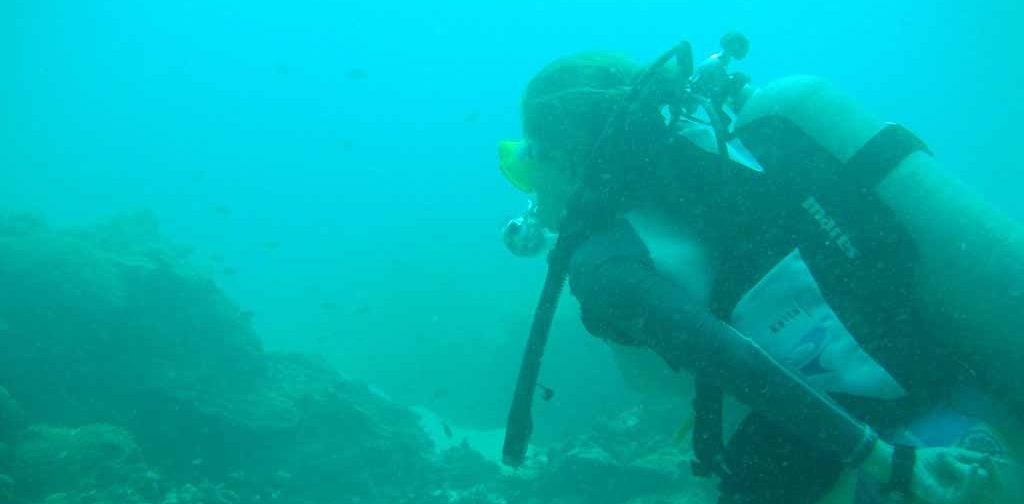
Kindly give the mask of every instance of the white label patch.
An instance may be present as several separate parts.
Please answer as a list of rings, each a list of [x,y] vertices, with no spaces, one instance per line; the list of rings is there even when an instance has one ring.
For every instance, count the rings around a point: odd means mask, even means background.
[[[777,360],[803,377],[808,383],[822,391],[845,393],[857,396],[884,399],[897,399],[907,393],[854,339],[827,303],[798,250],[795,250],[778,264],[740,300],[732,314],[731,321],[735,328],[756,342]]]

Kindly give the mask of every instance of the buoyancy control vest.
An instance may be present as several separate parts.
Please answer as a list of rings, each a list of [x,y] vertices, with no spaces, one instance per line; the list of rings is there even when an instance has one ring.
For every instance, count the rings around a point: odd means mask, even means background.
[[[911,238],[873,190],[880,180],[912,152],[928,150],[924,143],[902,126],[886,125],[845,164],[784,116],[764,116],[743,125],[734,135],[757,160],[756,170],[735,162],[721,163],[716,155],[704,151],[689,140],[680,139],[670,148],[679,150],[665,159],[687,159],[686,180],[661,186],[690,213],[696,208],[706,233],[714,236],[714,267],[716,271],[710,294],[710,310],[721,319],[729,321],[743,298],[774,270],[797,254],[806,267],[831,310],[864,351],[887,371],[905,392],[898,397],[870,397],[841,390],[829,390],[831,396],[861,420],[880,431],[899,424],[948,391],[962,373],[951,351],[927,335],[915,304],[913,283],[917,253]],[[763,495],[760,500],[812,501],[828,488],[828,478],[818,486],[787,480],[784,474],[765,473],[764,467],[741,467],[753,459],[750,452],[759,450],[757,438],[771,438],[786,446],[781,451],[793,454],[786,435],[764,425],[755,413],[725,449],[721,438],[721,391],[698,376],[694,426],[695,473],[722,475],[724,489]],[[801,309],[798,305],[793,312],[782,311],[766,322],[780,328]],[[802,497],[777,493],[799,485],[809,494]],[[764,492],[750,478],[760,479],[775,490]],[[761,457],[765,464],[779,465],[769,457]],[[818,460],[810,452],[804,460]]]

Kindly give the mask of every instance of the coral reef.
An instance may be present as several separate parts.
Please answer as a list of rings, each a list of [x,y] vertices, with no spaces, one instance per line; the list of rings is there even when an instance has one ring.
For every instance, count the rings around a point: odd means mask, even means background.
[[[689,478],[685,457],[672,442],[674,417],[639,409],[606,419],[592,431],[540,451],[528,470],[510,471],[486,459],[465,441],[438,453],[416,413],[342,377],[332,366],[307,356],[265,352],[250,326],[248,314],[229,300],[215,283],[189,266],[188,250],[165,242],[152,215],[138,211],[91,229],[56,230],[34,217],[0,217],[0,327],[0,503],[29,504],[412,504],[599,503],[694,502],[694,492],[708,487]]]
[[[116,417],[137,408],[146,397],[195,396],[197,391],[230,388],[262,372],[262,356],[259,341],[249,328],[245,314],[225,297],[212,281],[191,273],[176,261],[176,255],[160,242],[121,249],[106,248],[119,241],[102,238],[111,232],[56,232],[41,224],[12,226],[0,224],[0,285],[0,317],[5,323],[6,351],[0,354],[0,379],[36,419],[81,424],[95,422],[125,423],[131,419]],[[145,222],[144,215],[128,222]]]
[[[0,503],[8,503],[13,501],[14,495],[14,480],[10,473],[13,456],[11,445],[14,439],[23,427],[25,422],[24,413],[5,388],[0,385]]]
[[[419,427],[418,419],[406,409],[391,403],[373,393],[364,385],[345,381],[329,366],[302,356],[269,354],[267,358],[268,376],[250,406],[263,405],[270,407],[262,411],[245,410],[254,414],[242,418],[238,407],[216,413],[221,419],[230,418],[236,422],[225,430],[245,438],[236,440],[245,448],[231,466],[251,481],[250,490],[261,496],[276,495],[287,502],[327,502],[347,499],[368,502],[400,502],[425,493],[439,475],[429,456],[432,444]]]
[[[5,352],[0,353],[0,410],[0,444],[14,446],[10,471],[0,486],[22,502],[129,502],[146,499],[156,502],[210,502],[225,501],[297,503],[332,502],[401,502],[426,493],[438,476],[431,445],[413,413],[372,393],[365,385],[348,382],[326,364],[296,355],[264,353],[244,311],[230,302],[213,282],[190,269],[182,249],[163,243],[153,217],[143,212],[118,218],[94,229],[55,231],[36,218],[0,218],[0,316]],[[23,416],[34,425],[16,435]],[[6,389],[23,400],[21,409],[14,405]],[[157,489],[138,487],[158,480]]]
[[[10,394],[6,388],[0,385],[0,443],[9,444],[13,437],[23,426],[25,421],[24,414],[21,408]],[[3,457],[0,455],[0,464],[2,464]]]
[[[542,502],[616,504],[631,502],[675,502],[706,502],[694,496],[695,493],[712,495],[713,482],[694,478],[690,470],[688,445],[681,446],[676,436],[681,419],[673,415],[676,411],[649,407],[638,407],[631,410],[599,420],[592,431],[570,439],[546,451],[543,464],[529,483],[526,495],[543,497]],[[679,492],[686,492],[685,498],[679,496]]]
[[[57,499],[53,495],[99,494],[104,493],[125,503],[133,496],[155,495],[157,487],[145,464],[141,451],[130,433],[121,428],[109,425],[97,424],[76,428],[70,428],[35,425],[25,430],[15,442],[12,474],[19,497],[32,501]]]

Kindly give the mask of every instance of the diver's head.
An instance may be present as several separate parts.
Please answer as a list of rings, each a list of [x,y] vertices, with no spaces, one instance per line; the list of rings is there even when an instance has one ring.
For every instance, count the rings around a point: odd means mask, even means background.
[[[570,162],[583,163],[590,154],[593,145],[601,135],[609,119],[622,104],[636,75],[642,69],[633,60],[620,54],[592,52],[563,57],[547,65],[530,81],[522,99],[523,134],[538,148],[537,154],[555,154]]]
[[[631,84],[641,67],[628,57],[613,53],[584,53],[561,58],[544,67],[529,83],[522,102],[523,131],[526,138],[523,142],[503,142],[500,147],[503,174],[518,188],[536,195],[537,217],[544,225],[553,229],[557,227],[570,197],[580,183],[595,146],[609,122],[629,93]]]
[[[720,42],[723,54],[735,59],[740,60],[744,59],[748,53],[750,48],[749,40],[742,33],[733,31],[725,34],[721,37]]]

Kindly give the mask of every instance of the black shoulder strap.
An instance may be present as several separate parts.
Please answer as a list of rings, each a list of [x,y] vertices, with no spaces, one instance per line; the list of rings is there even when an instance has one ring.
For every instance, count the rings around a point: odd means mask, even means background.
[[[846,164],[842,177],[850,186],[862,188],[874,188],[906,158],[915,152],[920,151],[930,154],[932,153],[924,142],[906,127],[893,123],[888,123],[864,145]]]

